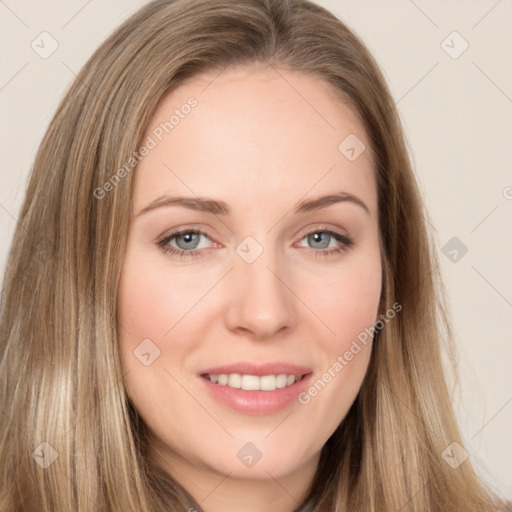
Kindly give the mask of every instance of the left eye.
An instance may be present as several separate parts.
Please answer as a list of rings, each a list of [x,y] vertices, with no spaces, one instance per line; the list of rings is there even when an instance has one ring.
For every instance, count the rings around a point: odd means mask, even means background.
[[[331,231],[316,231],[306,235],[302,240],[306,239],[309,243],[316,244],[320,245],[312,248],[323,249],[329,248],[329,242],[332,241],[336,241],[336,240],[340,241],[340,237],[338,234]]]

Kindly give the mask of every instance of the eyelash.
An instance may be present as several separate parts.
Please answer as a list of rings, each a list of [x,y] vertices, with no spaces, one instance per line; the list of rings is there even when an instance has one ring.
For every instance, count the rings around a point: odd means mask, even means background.
[[[165,236],[157,242],[157,246],[165,253],[182,258],[196,258],[202,256],[202,250],[193,250],[187,251],[175,248],[168,245],[171,240],[185,234],[191,234],[204,235],[209,238],[208,234],[199,230],[188,229],[175,232]],[[331,230],[319,228],[317,228],[304,234],[301,240],[309,235],[313,234],[324,233],[334,237],[337,241],[343,243],[340,247],[328,250],[312,250],[315,257],[329,257],[338,255],[346,251],[354,244],[354,240],[347,236]]]

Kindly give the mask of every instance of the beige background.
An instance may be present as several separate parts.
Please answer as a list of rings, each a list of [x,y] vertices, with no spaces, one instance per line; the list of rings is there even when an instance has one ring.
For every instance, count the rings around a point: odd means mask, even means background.
[[[419,180],[429,208],[437,238],[443,272],[449,293],[461,365],[461,391],[454,398],[469,454],[479,473],[508,498],[512,498],[512,324],[512,165],[512,36],[512,6],[510,0],[449,1],[431,0],[356,1],[322,0],[321,4],[333,11],[362,37],[383,68],[397,103],[406,131]],[[25,189],[27,177],[37,146],[63,94],[89,55],[120,22],[146,2],[142,0],[80,1],[54,1],[0,0],[0,32],[1,36],[0,85],[1,130],[0,147],[0,268],[3,272],[8,249]],[[59,45],[52,55],[43,59],[30,47],[33,40],[37,44],[45,30]],[[446,245],[454,236],[468,248],[464,255],[454,246]],[[50,48],[50,39],[46,39],[45,49]]]

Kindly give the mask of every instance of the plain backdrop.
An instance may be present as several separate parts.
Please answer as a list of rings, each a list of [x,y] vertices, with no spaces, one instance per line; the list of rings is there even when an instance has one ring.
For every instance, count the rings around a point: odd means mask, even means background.
[[[505,497],[512,498],[512,222],[512,9],[511,0],[385,0],[319,0],[362,37],[384,71],[402,118],[413,162],[430,215],[449,298],[460,364],[461,390],[453,396],[468,454],[480,475]],[[88,57],[115,27],[146,2],[142,0],[68,0],[37,2],[25,0],[0,0],[0,104],[1,118],[0,159],[0,267],[2,274],[36,149],[61,98]],[[59,44],[51,55],[40,54],[52,50],[52,45]]]

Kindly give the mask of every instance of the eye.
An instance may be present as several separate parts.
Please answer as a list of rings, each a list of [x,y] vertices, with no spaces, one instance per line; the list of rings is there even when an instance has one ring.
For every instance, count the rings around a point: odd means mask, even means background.
[[[201,256],[201,250],[196,250],[202,236],[209,238],[207,234],[201,231],[188,229],[176,232],[166,236],[157,243],[164,253],[168,253],[179,257],[186,258]],[[178,247],[171,246],[171,241],[175,241]]]
[[[346,251],[354,244],[354,240],[346,235],[330,230],[319,228],[317,228],[305,234],[307,235],[301,240],[307,240],[307,243],[311,244],[314,249],[319,249],[321,250],[314,250],[313,254],[320,257],[335,256]],[[328,249],[332,242],[342,244],[337,246],[326,251],[322,249]]]

